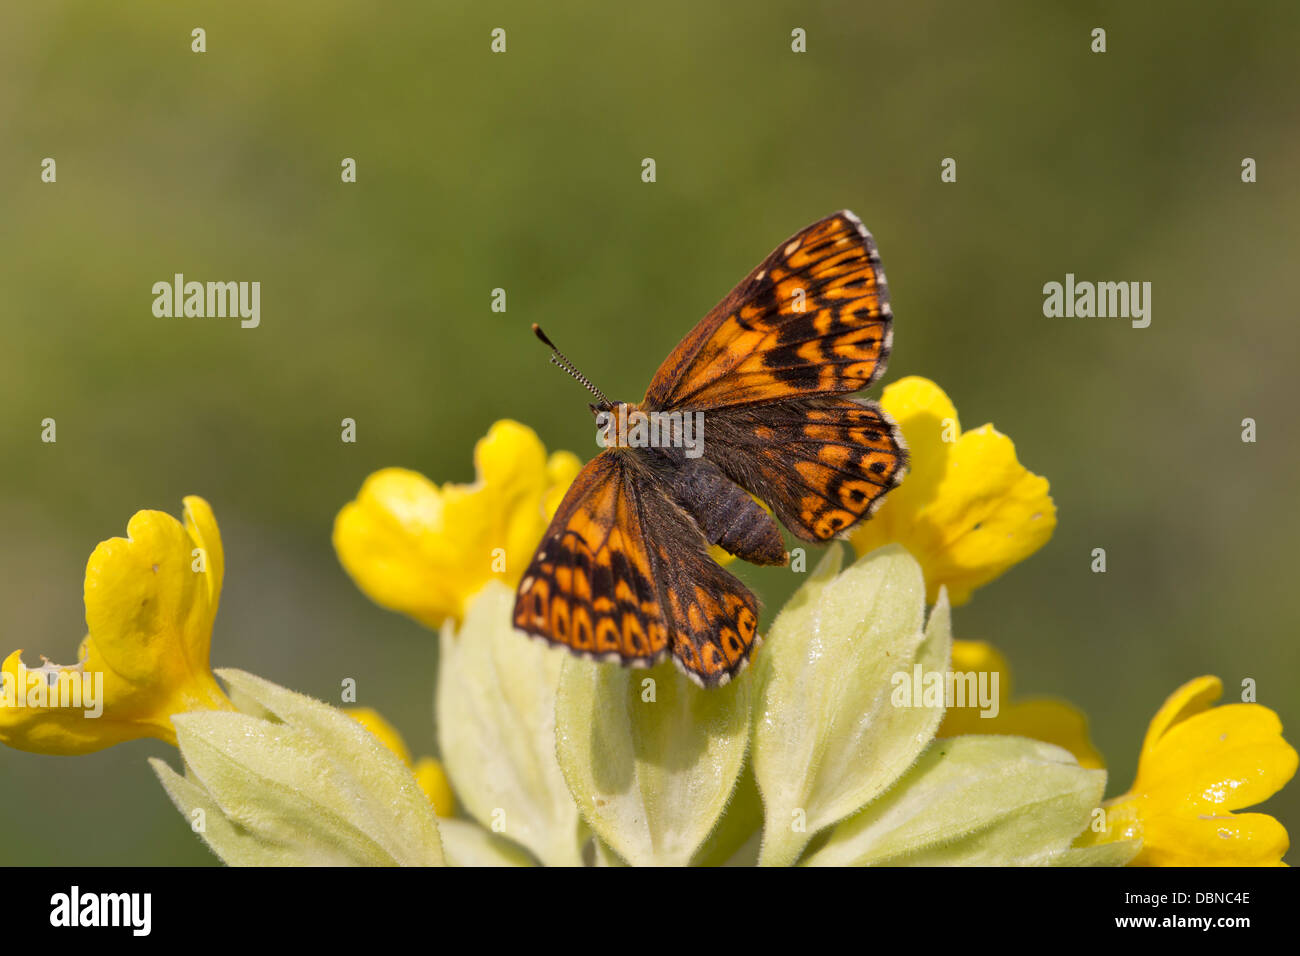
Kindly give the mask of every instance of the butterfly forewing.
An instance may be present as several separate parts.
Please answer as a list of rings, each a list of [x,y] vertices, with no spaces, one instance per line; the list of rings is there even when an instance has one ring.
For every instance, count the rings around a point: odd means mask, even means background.
[[[706,410],[808,395],[852,393],[868,386],[883,370],[891,344],[891,317],[887,287],[874,241],[854,214],[843,210],[804,229],[780,245],[685,338],[661,366],[647,392],[643,408]]]

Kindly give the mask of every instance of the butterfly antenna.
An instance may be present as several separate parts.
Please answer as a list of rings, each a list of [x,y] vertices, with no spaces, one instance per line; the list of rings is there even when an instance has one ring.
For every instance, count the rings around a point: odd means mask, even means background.
[[[563,369],[583,385],[594,395],[598,398],[602,406],[610,406],[611,404],[602,392],[583,375],[551,341],[542,330],[538,324],[534,323],[532,328],[537,337],[548,347],[552,350],[551,363]]]

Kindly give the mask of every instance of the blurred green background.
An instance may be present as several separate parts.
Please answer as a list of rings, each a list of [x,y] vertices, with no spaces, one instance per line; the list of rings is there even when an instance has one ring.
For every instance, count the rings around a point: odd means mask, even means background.
[[[527,326],[536,320],[610,396],[636,400],[675,342],[783,237],[841,206],[855,210],[877,237],[893,291],[897,343],[886,381],[922,373],[947,388],[968,428],[990,420],[1015,439],[1022,462],[1050,479],[1061,520],[1051,544],[956,612],[957,636],[993,640],[1013,662],[1017,692],[1059,694],[1084,708],[1112,769],[1111,794],[1128,787],[1147,720],[1176,685],[1203,672],[1222,675],[1230,698],[1246,677],[1299,737],[1297,634],[1294,367],[1300,348],[1293,283],[1300,254],[1295,4],[1178,4],[904,3],[618,4],[277,2],[42,2],[0,10],[0,646],[71,663],[83,632],[82,575],[89,552],[143,507],[178,513],[185,493],[211,501],[224,537],[228,571],[213,643],[213,664],[239,667],[334,702],[344,676],[402,729],[415,753],[430,753],[434,635],[367,602],[340,570],[329,543],[333,516],[375,468],[402,464],[442,481],[472,479],[471,446],[498,417],[526,421],[551,448],[595,451],[585,392],[548,364]],[[0,863],[214,863],[164,796],[144,759],[175,750],[146,740],[78,759],[0,751]],[[1081,279],[1152,281],[1153,324],[1138,331],[1122,320],[1044,318],[1041,287],[1070,271]],[[173,275],[262,282],[261,328],[226,320],[154,318],[151,285]],[[743,569],[771,612],[797,583],[789,572]],[[1293,785],[1266,808],[1300,828],[1300,787]],[[356,157],[360,182],[340,184],[341,158]],[[358,420],[358,444],[339,442],[341,418]],[[507,29],[508,53],[489,53],[491,28]],[[1108,53],[1089,52],[1094,26],[1108,30]],[[58,444],[39,441],[44,417],[58,419]],[[38,180],[45,156],[58,160],[58,184]],[[1258,444],[1240,442],[1242,418],[1258,420]],[[1109,573],[1089,572],[1094,547],[1107,549]],[[208,53],[189,52],[193,27],[206,28]],[[942,158],[957,159],[958,182],[940,183]],[[489,311],[494,287],[507,289],[508,313]],[[1259,182],[1242,184],[1239,164],[1255,157]],[[792,28],[807,30],[807,54],[790,52]],[[642,158],[657,160],[658,182],[640,181]]]

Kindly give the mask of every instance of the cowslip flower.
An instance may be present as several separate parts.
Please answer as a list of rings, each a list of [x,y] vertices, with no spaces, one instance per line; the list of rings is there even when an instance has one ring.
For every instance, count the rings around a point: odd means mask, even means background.
[[[924,614],[929,581],[908,551],[895,547],[874,551],[841,572],[835,547],[773,623],[754,667],[728,688],[711,692],[685,685],[667,664],[643,673],[580,660],[524,636],[511,627],[512,576],[474,577],[458,593],[466,613],[444,617],[436,702],[441,754],[465,817],[439,821],[450,860],[461,865],[577,864],[712,865],[724,863],[1122,865],[1137,851],[1133,840],[1092,847],[1071,846],[1101,799],[1105,776],[1080,712],[1061,701],[1011,700],[1009,680],[999,687],[1000,718],[962,726],[972,714],[932,707],[891,707],[888,688],[896,670],[996,670],[1006,680],[1005,661],[986,643],[950,642],[946,590],[941,586],[928,622]],[[481,538],[441,545],[482,554],[492,542]],[[545,460],[539,442],[530,463],[539,476]],[[1049,532],[1054,513],[1047,498],[1043,510]],[[551,487],[557,501],[565,485]]]
[[[128,522],[127,535],[99,543],[87,563],[84,592],[88,633],[79,648],[77,665],[27,668],[18,649],[4,659],[0,715],[0,741],[16,749],[53,754],[84,754],[139,737],[153,737],[176,744],[172,715],[199,710],[227,710],[233,708],[209,667],[211,633],[222,586],[224,559],[219,531],[210,506],[201,497],[185,497],[183,522],[161,511],[139,510]],[[67,706],[67,691],[77,685],[96,697],[95,707]],[[31,706],[34,686],[45,681],[51,690],[41,706]]]
[[[948,710],[938,732],[938,737],[945,738],[971,734],[989,734],[1023,736],[1053,744],[1071,752],[1082,767],[1102,768],[1106,765],[1090,739],[1086,714],[1066,701],[1049,697],[1013,698],[1011,673],[1004,656],[986,641],[953,640],[951,669],[957,673],[998,674],[996,712],[990,717],[976,707],[959,707]]]
[[[231,689],[228,697],[209,666],[211,633],[222,587],[224,556],[217,522],[206,500],[192,496],[184,499],[183,522],[159,511],[139,511],[128,521],[128,536],[101,542],[88,561],[85,584],[87,634],[75,666],[26,668],[17,650],[5,660],[0,688],[0,741],[19,749],[54,754],[83,754],[138,737],[155,737],[177,746],[185,763],[183,776],[158,759],[149,761],[168,794],[194,830],[225,861],[232,864],[440,864],[444,861],[434,807],[450,798],[440,770],[433,761],[411,768],[357,722],[328,706],[238,671],[221,672]],[[20,704],[17,689],[27,690]]]
[[[1267,814],[1234,812],[1263,802],[1283,787],[1297,771],[1297,751],[1282,738],[1282,726],[1275,712],[1255,702],[1211,706],[1223,693],[1220,679],[1205,675],[1183,685],[1170,696],[1152,720],[1142,746],[1136,778],[1128,792],[1103,804],[1105,825],[1080,839],[1080,846],[1102,845],[1120,840],[1141,840],[1141,848],[1132,865],[1161,866],[1277,866],[1289,847],[1289,836],[1280,822]]]
[[[884,388],[880,405],[899,424],[909,448],[910,470],[902,485],[890,492],[873,518],[849,537],[856,551],[862,555],[893,541],[903,545],[918,559],[925,573],[928,601],[935,602],[940,587],[945,587],[954,606],[965,604],[975,590],[1035,552],[1049,540],[1057,522],[1047,480],[1031,473],[1018,462],[1013,441],[989,424],[962,433],[954,405],[938,385],[921,377],[907,377]]]
[[[333,540],[339,560],[360,589],[377,604],[405,614],[436,630],[445,620],[462,621],[470,601],[490,579],[516,585],[549,520],[582,464],[571,452],[547,453],[536,433],[515,421],[496,422],[473,451],[477,480],[469,485],[448,483],[439,488],[419,473],[399,468],[387,468],[368,476],[355,500],[347,504],[336,517]]]
[[[509,422],[496,424],[478,447],[480,503],[505,499],[528,503],[531,534],[507,549],[509,573],[451,568],[439,611],[422,612],[412,595],[443,570],[429,555],[459,555],[478,560],[503,545],[509,521],[415,522],[363,494],[338,517],[335,540],[343,564],[373,600],[442,628],[436,706],[440,754],[464,817],[438,820],[449,860],[462,865],[688,864],[898,861],[923,850],[923,860],[968,862],[1046,862],[1063,858],[1100,797],[1105,775],[1081,767],[1063,750],[1010,736],[969,747],[929,745],[943,717],[943,707],[893,707],[888,691],[894,671],[919,663],[932,671],[949,662],[948,604],[942,599],[927,620],[922,569],[904,549],[887,547],[841,571],[842,550],[834,547],[773,624],[754,667],[726,689],[705,691],[685,682],[667,662],[644,673],[578,659],[514,630],[510,610],[515,582],[569,481],[558,481],[535,434]],[[484,468],[483,448],[507,440],[523,446],[512,470]],[[436,485],[404,472],[397,479],[435,514]],[[885,793],[892,794],[884,824],[848,825]],[[900,778],[925,753],[928,773],[916,776],[916,799]],[[351,526],[358,506],[382,517]],[[410,593],[385,597],[383,575],[395,580],[388,596],[415,582]],[[810,840],[841,825],[809,855]],[[504,495],[506,488],[530,488],[526,496]]]
[[[444,770],[440,762],[426,755],[413,763],[410,751],[399,731],[377,711],[372,708],[359,707],[345,709],[345,713],[363,725],[410,768],[421,789],[428,797],[438,817],[451,817],[455,810],[455,801]]]

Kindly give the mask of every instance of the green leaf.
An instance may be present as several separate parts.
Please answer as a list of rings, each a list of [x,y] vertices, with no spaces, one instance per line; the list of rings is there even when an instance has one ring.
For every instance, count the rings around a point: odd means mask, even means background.
[[[1059,857],[1083,830],[1105,787],[1105,771],[1082,769],[1067,750],[1027,738],[988,735],[935,740],[908,773],[890,791],[856,815],[835,827],[826,843],[805,862],[811,865],[962,865],[991,866],[1047,864]]]
[[[469,821],[443,818],[438,823],[448,864],[457,867],[535,866],[534,862],[523,848]]]
[[[436,706],[439,742],[443,763],[461,805],[487,829],[501,834],[528,848],[545,865],[581,865],[581,847],[585,839],[581,818],[555,757],[555,707],[561,666],[569,655],[511,627],[514,592],[500,582],[492,580],[474,600],[458,633],[448,623],[442,630]]]
[[[869,554],[838,574],[842,551],[832,547],[814,573],[776,618],[756,663],[756,700],[753,733],[753,765],[767,815],[760,864],[787,865],[795,863],[814,834],[860,809],[889,786],[907,769],[937,730],[944,708],[895,706],[892,700],[895,674],[911,675],[914,663],[935,672],[948,666],[951,640],[947,597],[942,593],[923,633],[925,588],[921,567],[902,547],[891,546]]]
[[[647,672],[569,657],[562,670],[556,716],[557,754],[571,791],[589,825],[610,848],[631,865],[686,866],[721,816],[744,763],[748,732],[750,683],[747,673],[723,687],[708,690],[697,687],[666,663]]]
[[[267,860],[324,865],[441,865],[443,860],[436,820],[427,799],[407,767],[360,724],[335,708],[240,671],[222,670],[218,676],[274,716],[273,720],[230,711],[202,711],[172,717],[189,779],[153,766],[175,804],[189,817],[197,807],[205,814],[202,836],[219,856],[231,863],[258,863]]]

